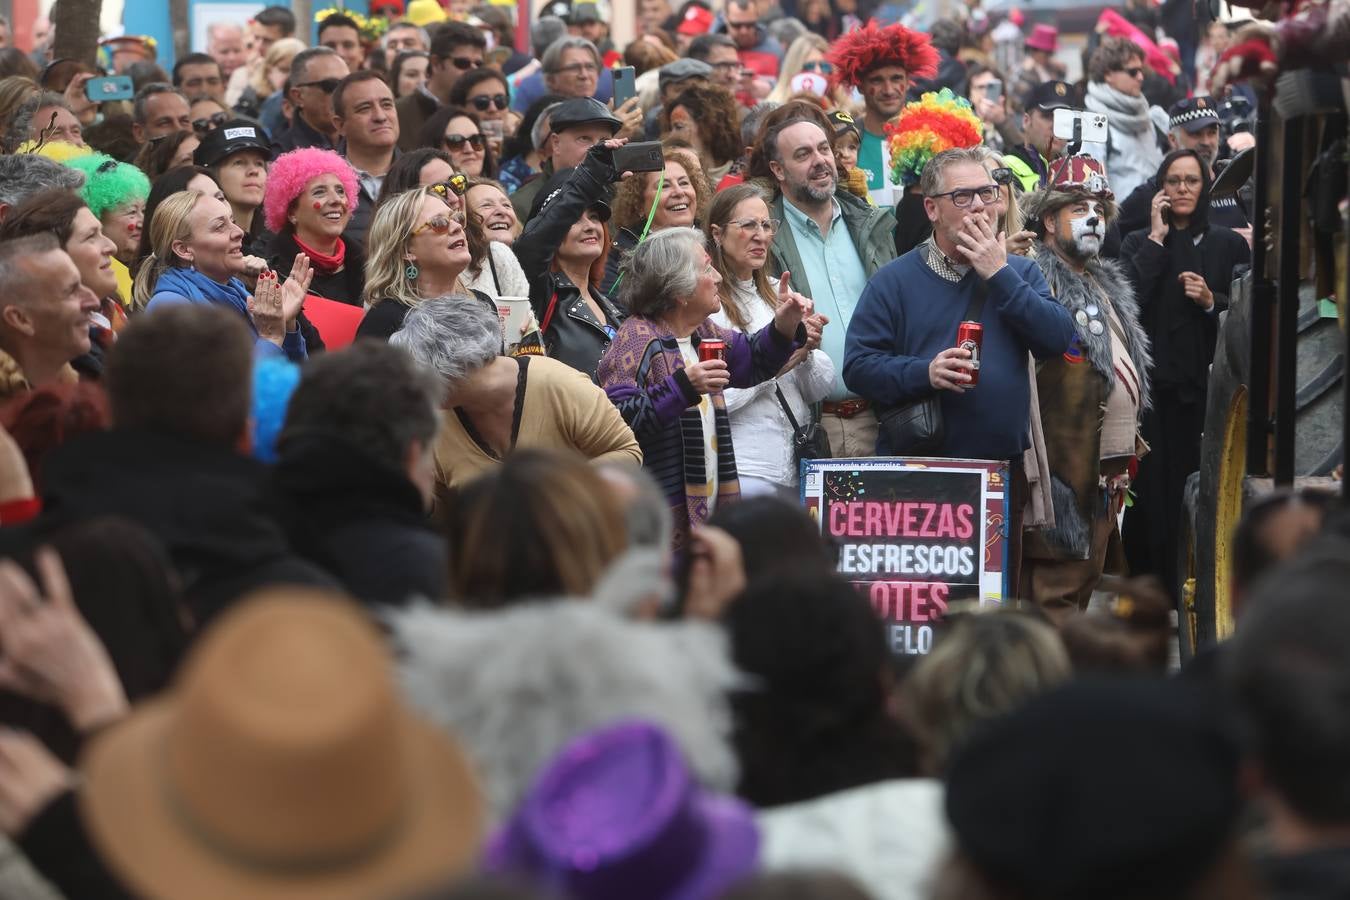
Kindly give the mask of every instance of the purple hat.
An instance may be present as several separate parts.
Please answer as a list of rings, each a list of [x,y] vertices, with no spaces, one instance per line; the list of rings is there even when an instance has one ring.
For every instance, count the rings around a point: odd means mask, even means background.
[[[631,720],[603,727],[571,742],[542,771],[512,818],[489,843],[484,864],[489,871],[518,873],[577,900],[710,900],[756,869],[759,839],[751,808],[736,798],[706,792],[694,784],[678,747],[665,731],[649,723]]]

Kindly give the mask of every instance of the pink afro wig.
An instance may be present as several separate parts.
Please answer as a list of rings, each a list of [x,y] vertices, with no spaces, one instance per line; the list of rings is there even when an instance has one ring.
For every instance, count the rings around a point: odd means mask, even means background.
[[[287,217],[291,204],[301,195],[309,181],[326,174],[332,174],[338,177],[346,193],[349,211],[355,211],[358,200],[358,183],[354,171],[346,161],[333,151],[316,148],[303,148],[282,154],[269,167],[264,203],[265,224],[270,231],[280,234],[288,223]]]
[[[873,21],[866,26],[848,33],[834,43],[828,57],[834,67],[836,82],[858,87],[870,71],[882,65],[898,65],[906,71],[911,79],[926,79],[936,76],[939,57],[937,50],[931,45],[929,35],[896,24],[880,28]]]

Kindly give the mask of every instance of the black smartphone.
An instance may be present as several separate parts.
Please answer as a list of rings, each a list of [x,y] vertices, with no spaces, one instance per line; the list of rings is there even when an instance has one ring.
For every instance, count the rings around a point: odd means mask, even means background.
[[[615,169],[621,173],[626,171],[639,172],[661,171],[665,166],[662,149],[663,145],[660,141],[649,141],[647,142],[629,143],[613,151],[613,161]]]

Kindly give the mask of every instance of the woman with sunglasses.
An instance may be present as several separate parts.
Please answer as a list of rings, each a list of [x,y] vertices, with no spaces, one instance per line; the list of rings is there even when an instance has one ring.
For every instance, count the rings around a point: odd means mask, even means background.
[[[432,186],[415,188],[385,199],[376,210],[367,239],[368,256],[363,300],[367,310],[356,336],[386,339],[401,328],[408,311],[430,298],[454,294],[473,296],[496,312],[496,305],[488,295],[468,289],[463,276],[472,259],[461,213],[448,207],[445,196],[452,193]]]
[[[264,207],[266,226],[275,234],[269,255],[269,266],[276,271],[299,253],[307,256],[314,271],[309,292],[320,297],[357,306],[361,305],[364,285],[365,254],[359,244],[345,242],[342,236],[358,203],[358,187],[355,174],[348,163],[334,152],[315,148],[304,148],[282,154],[272,164],[266,180]]]
[[[775,378],[750,388],[725,390],[725,396],[742,496],[773,494],[795,499],[799,478],[793,454],[794,421],[799,425],[812,421],[811,405],[824,399],[833,387],[834,367],[828,356],[820,350],[818,329],[803,347],[794,352]],[[766,197],[758,186],[741,183],[717,193],[709,208],[705,229],[713,247],[712,262],[722,279],[718,287],[722,310],[710,316],[713,323],[749,336],[774,320],[778,292],[765,273],[771,242],[780,223],[771,218]]]
[[[1088,67],[1089,80],[1084,105],[1088,111],[1106,115],[1109,126],[1109,140],[1105,143],[1085,143],[1082,150],[1105,163],[1113,192],[1120,197],[1126,197],[1158,167],[1164,152],[1166,138],[1154,123],[1149,102],[1143,94],[1145,63],[1142,50],[1127,38],[1106,38],[1092,54]]]
[[[376,211],[389,199],[414,188],[443,184],[449,189],[443,196],[452,212],[460,212],[463,208],[463,194],[467,183],[462,176],[457,180],[452,157],[444,150],[437,148],[421,148],[401,154],[397,157],[387,173],[376,201]]]
[[[1204,424],[1209,367],[1215,356],[1219,313],[1228,307],[1228,295],[1235,268],[1250,263],[1250,249],[1242,235],[1210,221],[1210,175],[1205,162],[1194,150],[1176,150],[1166,156],[1156,172],[1156,184],[1162,186],[1152,201],[1150,227],[1130,233],[1123,239],[1119,258],[1134,287],[1140,310],[1140,322],[1152,342],[1152,406],[1141,415],[1141,435],[1152,451],[1141,460],[1135,482],[1137,499],[1125,518],[1122,536],[1132,572],[1174,573],[1177,525],[1186,477],[1199,468],[1201,430]]]
[[[663,147],[664,172],[643,172],[623,181],[615,189],[612,226],[614,235],[601,288],[606,294],[611,292],[619,276],[620,266],[638,243],[650,215],[650,234],[666,228],[696,226],[701,213],[707,209],[712,193],[697,156],[691,149],[680,147]]]
[[[509,109],[509,92],[506,80],[498,70],[487,67],[471,71],[458,80],[451,91],[449,105],[474,112],[478,117],[480,130],[484,133],[496,159],[501,160],[504,139],[515,133],[521,115]]]
[[[231,113],[217,100],[209,96],[201,96],[191,101],[189,113],[190,119],[194,133],[200,138],[224,124],[231,117]]]
[[[456,170],[468,176],[494,177],[496,170],[496,159],[480,128],[478,115],[462,108],[446,106],[436,111],[427,121],[422,130],[421,137],[421,146],[440,148],[449,153]]]
[[[600,289],[609,250],[609,185],[621,178],[613,166],[613,151],[627,142],[623,139],[612,139],[592,146],[580,166],[553,173],[537,195],[524,231],[515,246],[530,287],[529,297],[543,337],[546,353],[595,379],[598,363],[624,319],[624,313]]]
[[[396,56],[388,72],[388,82],[396,99],[412,93],[426,83],[428,74],[429,56],[428,52],[415,50],[402,52]]]
[[[774,88],[766,98],[766,102],[785,103],[797,92],[790,85],[794,77],[803,72],[819,75],[828,82],[832,82],[833,66],[826,58],[829,48],[827,40],[818,33],[808,33],[797,38],[790,45],[784,57],[779,76]],[[827,106],[849,108],[851,104],[846,92],[835,86],[827,94],[825,98]]]

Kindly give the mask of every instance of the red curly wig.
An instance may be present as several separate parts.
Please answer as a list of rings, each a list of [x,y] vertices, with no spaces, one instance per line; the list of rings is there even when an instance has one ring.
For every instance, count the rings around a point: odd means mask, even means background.
[[[828,58],[834,67],[836,83],[859,86],[868,72],[882,65],[898,65],[905,69],[912,80],[936,77],[939,60],[938,51],[933,47],[927,34],[911,30],[899,24],[879,27],[873,22],[843,36],[834,43]]]

